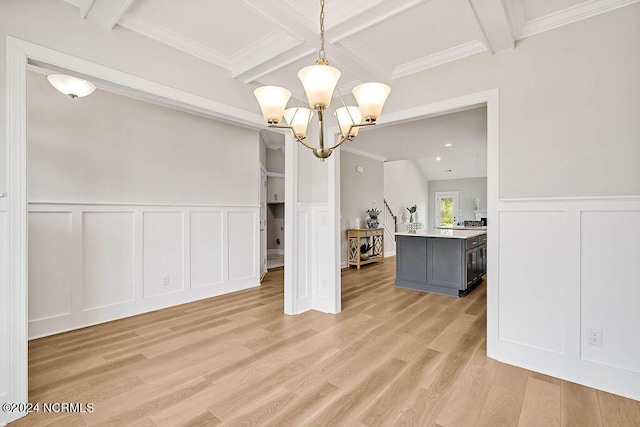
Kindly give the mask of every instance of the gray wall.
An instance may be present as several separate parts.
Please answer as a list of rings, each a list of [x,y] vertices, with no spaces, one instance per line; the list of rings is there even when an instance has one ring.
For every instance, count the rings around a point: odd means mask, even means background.
[[[266,160],[266,167],[269,172],[285,173],[285,154],[283,149],[274,150],[272,149],[267,149]]]
[[[442,192],[455,191],[459,192],[458,197],[458,217],[457,221],[471,220],[475,220],[474,207],[475,198],[480,200],[480,210],[487,210],[487,180],[485,176],[484,178],[473,178],[446,180],[429,181],[429,224],[435,226],[435,192]]]
[[[341,155],[340,169],[341,213],[341,263],[347,263],[347,247],[346,230],[355,227],[355,219],[360,217],[361,227],[365,228],[367,216],[366,210],[372,208],[374,200],[379,210],[383,210],[384,175],[383,162],[343,151]],[[356,166],[362,166],[364,170],[363,174],[356,172]]]
[[[500,196],[504,198],[640,194],[640,63],[640,2],[519,41],[515,50],[500,52],[492,56],[486,53],[475,55],[396,80],[384,111],[391,112],[495,88],[500,89]]]
[[[417,206],[417,220],[427,225],[427,206],[429,205],[428,192],[428,183],[422,171],[414,160],[399,160],[399,161],[384,162],[384,196],[394,213],[398,218],[398,224],[409,222],[409,213],[406,208],[415,205]],[[399,230],[403,230],[402,225],[399,225]]]
[[[41,73],[28,72],[27,131],[29,200],[44,202],[132,203],[137,204],[167,203],[174,204],[256,205],[258,201],[259,168],[259,137],[258,132],[98,90],[88,97],[72,100],[55,90]],[[235,162],[227,162],[232,156]]]

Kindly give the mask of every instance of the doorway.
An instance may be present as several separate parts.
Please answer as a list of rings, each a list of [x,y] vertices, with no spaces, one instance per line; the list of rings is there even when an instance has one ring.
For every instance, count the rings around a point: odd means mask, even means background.
[[[458,202],[458,192],[435,192],[434,211],[435,211],[434,226],[452,227],[457,224]]]

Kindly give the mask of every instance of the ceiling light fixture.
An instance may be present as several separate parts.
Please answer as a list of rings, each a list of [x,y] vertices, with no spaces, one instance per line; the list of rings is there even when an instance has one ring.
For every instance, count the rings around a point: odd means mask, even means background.
[[[326,147],[324,141],[324,115],[331,102],[334,90],[341,75],[338,69],[330,66],[326,58],[325,45],[324,10],[325,0],[320,0],[320,42],[319,57],[315,65],[304,67],[297,74],[302,83],[309,105],[312,109],[301,107],[302,99],[297,107],[285,109],[291,95],[289,90],[276,86],[263,86],[254,91],[264,117],[269,127],[289,129],[297,142],[312,150],[313,154],[322,160],[330,156],[335,149],[347,140],[352,141],[357,134],[360,127],[375,125],[376,120],[380,117],[384,104],[391,90],[389,86],[383,83],[373,82],[360,84],[353,89],[353,94],[359,106],[348,106],[343,102],[343,107],[336,109],[335,114],[341,133],[334,146]],[[307,142],[307,130],[313,116],[314,109],[317,113],[319,124],[318,146],[314,146]],[[288,125],[284,126],[277,124],[282,120],[283,116]]]
[[[450,143],[446,143],[445,145],[444,143],[444,147],[450,147],[454,144]]]
[[[47,76],[47,79],[53,87],[62,93],[74,99],[78,97],[83,97],[89,95],[95,91],[96,87],[94,84],[85,80],[71,76],[62,74],[52,74]]]
[[[436,161],[441,161],[441,157],[437,156],[439,157],[436,157]]]

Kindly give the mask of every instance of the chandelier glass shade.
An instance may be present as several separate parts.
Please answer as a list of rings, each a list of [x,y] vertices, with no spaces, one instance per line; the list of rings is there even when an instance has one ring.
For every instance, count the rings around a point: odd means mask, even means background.
[[[384,104],[391,90],[389,86],[383,83],[373,82],[360,84],[352,90],[358,106],[347,106],[342,100],[343,107],[336,109],[334,113],[341,133],[334,145],[326,146],[324,140],[324,113],[331,103],[334,91],[342,73],[337,68],[330,66],[326,58],[324,47],[324,0],[320,0],[321,11],[320,16],[320,34],[321,46],[316,64],[304,67],[297,74],[303,86],[310,109],[301,107],[302,99],[296,108],[286,108],[292,93],[284,88],[276,86],[263,86],[254,91],[264,118],[269,127],[289,129],[296,140],[313,151],[314,155],[323,160],[331,155],[332,151],[346,141],[351,141],[358,133],[360,127],[374,125],[381,115]],[[307,131],[315,110],[317,114],[319,125],[318,146],[313,146],[308,141]],[[287,126],[279,125],[284,116]]]

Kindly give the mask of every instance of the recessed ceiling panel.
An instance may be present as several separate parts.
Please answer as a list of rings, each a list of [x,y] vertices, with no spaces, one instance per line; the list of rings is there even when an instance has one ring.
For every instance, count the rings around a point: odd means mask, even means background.
[[[525,15],[525,19],[528,21],[560,11],[585,2],[585,0],[523,0]]]
[[[478,39],[478,25],[466,0],[430,0],[393,17],[356,35],[369,46],[377,51],[381,57],[390,62],[392,66],[402,65],[460,45]]]
[[[266,37],[276,30],[275,24],[269,19],[250,8],[241,2],[233,0],[221,1],[199,0],[180,1],[172,0],[137,0],[128,12],[138,17],[160,26],[180,36],[198,43],[225,56],[230,57]]]

